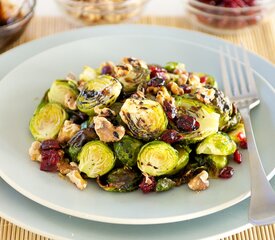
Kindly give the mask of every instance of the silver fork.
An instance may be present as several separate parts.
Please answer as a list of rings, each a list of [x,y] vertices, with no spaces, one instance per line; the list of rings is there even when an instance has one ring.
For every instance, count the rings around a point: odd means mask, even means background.
[[[255,107],[260,103],[254,78],[249,62],[247,54],[242,47],[243,64],[239,60],[239,55],[235,46],[231,52],[227,46],[224,51],[221,47],[220,54],[221,67],[224,89],[225,93],[232,101],[236,103],[244,121],[248,147],[248,152],[250,169],[251,189],[251,195],[249,211],[249,219],[252,224],[259,225],[274,223],[275,221],[275,193],[266,177],[259,155],[254,137],[250,116],[250,110]]]

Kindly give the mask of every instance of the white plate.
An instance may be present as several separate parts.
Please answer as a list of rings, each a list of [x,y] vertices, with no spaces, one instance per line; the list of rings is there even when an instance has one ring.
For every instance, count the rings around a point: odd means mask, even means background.
[[[124,226],[100,223],[78,219],[52,211],[33,202],[27,199],[10,188],[0,179],[0,193],[1,197],[0,212],[1,216],[31,231],[56,239],[76,239],[80,240],[89,239],[125,239],[129,240],[146,239],[159,240],[168,238],[172,240],[181,238],[186,239],[218,239],[232,234],[245,228],[250,226],[247,218],[248,200],[245,201],[223,211],[201,218],[173,224],[166,224],[150,226]],[[75,31],[59,34],[23,45],[0,56],[0,78],[17,65],[24,60],[37,53],[48,48],[73,40],[90,37],[91,36],[110,35],[114,34],[113,28],[105,27],[103,28],[83,29]],[[159,35],[169,35],[179,38],[183,37],[190,40],[203,43],[208,41],[207,45],[214,47],[219,44],[227,44],[217,39],[211,38],[210,42],[208,36],[197,33],[184,31],[168,28],[145,26],[119,26],[119,32],[124,33],[139,33]],[[253,67],[259,71],[270,83],[274,88],[275,84],[272,77],[275,75],[275,69],[273,65],[250,53],[249,57]],[[269,161],[264,163],[265,170],[269,172],[274,166],[273,162]],[[274,123],[271,130],[274,134]],[[273,181],[273,186],[275,186],[275,181]]]
[[[97,32],[99,37],[88,38],[59,46],[45,51],[29,59],[14,69],[0,83],[0,111],[5,117],[1,120],[0,127],[1,137],[0,163],[1,165],[0,176],[13,187],[24,195],[41,204],[58,211],[82,218],[112,223],[133,224],[149,224],[173,222],[194,218],[216,212],[239,202],[249,194],[249,183],[247,161],[240,165],[234,165],[236,172],[233,178],[227,181],[219,180],[211,180],[211,187],[206,191],[199,194],[188,191],[186,187],[181,187],[167,193],[143,195],[140,191],[132,193],[120,194],[105,192],[92,183],[87,190],[81,192],[67,182],[61,180],[57,175],[38,171],[38,165],[27,159],[27,150],[32,140],[28,131],[28,121],[37,103],[37,97],[41,97],[46,89],[54,79],[64,76],[71,71],[78,73],[83,65],[88,64],[94,66],[105,60],[117,61],[124,56],[134,56],[143,58],[148,62],[164,63],[171,60],[184,61],[188,69],[210,73],[220,79],[218,54],[211,46],[223,45],[225,42],[196,33],[168,29],[137,26],[117,26],[96,28],[87,35]],[[269,174],[274,167],[269,157],[272,153],[272,146],[263,142],[271,142],[274,130],[274,112],[270,103],[274,101],[274,88],[266,81],[256,74],[262,103],[254,112],[252,120],[259,149],[266,170]],[[204,41],[204,45],[201,45],[197,37]],[[261,128],[263,121],[268,128]],[[104,32],[109,36],[99,36]],[[170,35],[169,39],[162,35]],[[139,30],[143,33],[137,34]]]

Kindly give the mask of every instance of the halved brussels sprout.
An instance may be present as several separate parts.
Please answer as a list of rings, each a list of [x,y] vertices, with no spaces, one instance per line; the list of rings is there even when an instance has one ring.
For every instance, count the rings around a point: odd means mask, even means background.
[[[116,192],[128,192],[136,190],[141,180],[141,174],[126,167],[125,168],[121,168],[115,169],[108,173],[107,178],[106,180],[107,184],[102,183],[102,179],[101,178],[97,178],[97,182],[101,188],[102,188],[107,191]]]
[[[149,75],[149,71],[147,65],[142,61],[137,59],[131,58],[126,58],[122,61],[125,62],[121,65],[118,65],[114,67],[115,76],[121,83],[123,86],[123,91],[127,93],[136,91],[138,85],[144,81],[146,81]]]
[[[188,164],[189,160],[189,154],[191,151],[192,150],[188,147],[182,148],[178,147],[174,148],[178,151],[178,157],[179,157],[177,165],[175,169],[170,173],[171,175],[174,174],[178,173],[181,170]]]
[[[137,161],[137,156],[142,146],[142,142],[134,138],[127,135],[125,135],[119,142],[115,142],[114,145],[114,150],[118,159],[125,165],[131,167],[135,166]]]
[[[164,142],[160,141],[153,141],[144,145],[141,149],[138,155],[137,162],[138,168],[143,172],[149,175],[150,176],[159,176],[169,174],[171,173],[177,168],[179,159],[177,150],[172,147],[172,146]]]
[[[52,84],[50,89],[48,93],[48,98],[49,102],[60,103],[63,107],[71,109],[76,109],[76,107],[75,102],[79,93],[76,83],[72,80],[55,80]]]
[[[59,132],[62,127],[64,122],[68,117],[68,115],[64,109],[60,104],[54,103],[43,103],[38,106],[33,115],[30,121],[29,128],[34,138],[39,141],[43,141],[47,139],[52,139],[56,138]]]
[[[79,110],[90,115],[94,114],[94,107],[97,106],[101,108],[102,107],[107,107],[112,105],[120,94],[122,87],[120,83],[114,78],[108,75],[101,75],[96,78],[96,79],[89,81],[85,84],[84,88],[80,93],[77,99],[77,106]]]
[[[236,144],[226,133],[218,132],[216,133],[211,135],[206,138],[197,146],[196,151],[197,154],[204,154],[223,155],[229,155],[234,153],[236,149]]]
[[[89,177],[91,178],[95,178],[99,176],[101,176],[107,173],[114,167],[115,163],[115,157],[113,151],[104,143],[100,141],[96,140],[95,141],[91,141],[85,144],[82,148],[77,158],[79,162],[79,170],[84,173]]]
[[[238,123],[235,127],[234,129],[229,132],[228,133],[229,137],[235,142],[238,144],[239,143],[246,137],[244,125],[243,123]]]
[[[84,66],[83,70],[80,74],[79,76],[79,80],[82,81],[86,82],[96,79],[99,74],[96,69],[94,69],[88,66]]]
[[[130,131],[133,136],[139,139],[148,140],[152,140],[157,138],[166,130],[168,122],[166,115],[161,105],[157,102],[152,100],[146,99],[140,99],[128,98],[124,103],[120,111],[120,115],[122,120],[128,127]]]
[[[197,130],[187,133],[182,133],[183,137],[184,135],[184,140],[188,142],[195,142],[200,141],[214,133],[218,132],[220,115],[214,111],[214,109],[197,100],[193,99],[189,99],[181,96],[176,96],[175,99],[175,103],[178,110],[178,117],[182,114],[186,114],[190,116],[194,117],[199,124],[199,128]]]

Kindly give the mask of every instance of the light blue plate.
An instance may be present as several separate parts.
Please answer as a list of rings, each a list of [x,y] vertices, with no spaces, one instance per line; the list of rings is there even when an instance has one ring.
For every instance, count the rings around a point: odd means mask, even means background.
[[[199,35],[201,40],[207,43],[206,38],[210,43],[215,42],[220,45],[225,43],[224,42],[202,35],[196,33],[181,31],[172,29],[162,28],[153,27],[135,26],[136,27],[131,26],[131,30],[128,30],[128,28],[124,26],[120,26],[119,29],[120,29],[120,33],[123,33],[123,31],[129,35],[133,30],[137,31],[136,33],[132,33],[136,35],[137,32],[143,34],[141,35],[147,34],[152,31],[152,35],[156,36],[156,34],[154,34],[154,31],[158,32],[158,36],[163,36],[163,34],[168,34],[173,37],[168,39],[163,37],[158,37],[158,39],[163,39],[159,41],[169,41],[169,43],[174,42],[172,43],[179,42],[179,41],[172,38],[183,38],[189,41],[193,38],[193,42],[195,42],[199,39],[195,36]],[[66,33],[55,37],[54,42],[53,39],[45,39],[40,42],[40,44],[44,41],[44,44],[46,44],[44,49],[51,45],[57,44],[63,39],[67,39],[68,36],[73,37],[76,35],[80,38],[87,37],[91,34],[93,35],[97,34],[98,35],[105,35],[104,32],[104,28],[106,31],[105,33],[111,34],[113,28],[111,27],[106,27],[102,28],[94,28],[93,30],[89,29],[80,30],[74,33]],[[186,219],[186,215],[182,214],[182,212],[181,211],[180,215],[175,215],[173,212],[173,206],[168,208],[167,209],[167,213],[164,213],[169,215],[169,211],[170,209],[172,213],[170,215],[170,220],[166,217],[161,216],[157,216],[156,218],[151,219],[143,216],[144,217],[137,220],[142,222],[136,222],[137,219],[135,219],[137,214],[134,211],[133,215],[134,213],[135,218],[130,218],[130,224],[141,223],[139,224],[149,223],[153,223],[164,222],[169,221],[177,221],[182,219]],[[32,54],[26,55],[26,48],[30,48],[34,49],[33,54],[40,51],[43,49],[40,45],[40,50],[38,47],[39,43],[35,42],[33,43],[25,46],[25,47],[12,51],[5,56],[3,56],[0,60],[1,68],[2,70],[2,66],[5,66],[8,68],[10,63],[9,59],[13,54],[18,56],[19,58],[18,62],[20,62],[20,56],[23,61],[24,57],[23,58],[24,55],[27,59],[27,56],[33,55]],[[268,64],[262,60],[257,57],[251,55],[251,60],[253,65],[256,58],[257,67],[262,65],[265,66],[265,70],[263,73],[267,74],[266,78],[268,77],[267,70],[269,71],[273,71],[274,73],[274,70],[271,65]],[[274,88],[272,91],[272,87],[267,83],[262,80],[259,80],[260,84],[259,87],[264,94],[261,95],[263,95],[271,91],[271,95],[270,96],[274,98]],[[272,162],[266,161],[265,160],[266,158],[267,160],[270,153],[269,149],[265,156],[261,151],[260,152],[264,161],[264,165],[267,172],[271,172],[274,166],[273,166]],[[14,180],[8,176],[7,175],[6,169],[1,168],[4,173],[2,176],[6,178],[6,180],[10,182],[9,183],[14,185],[17,189],[22,191],[20,184],[17,179]],[[272,131],[274,132],[274,111],[266,109],[271,112],[270,113],[269,123],[271,127],[270,126],[269,132]],[[122,218],[123,223],[124,223],[128,220],[129,216],[124,216],[118,220],[117,216],[111,216],[111,221],[115,222],[119,222]],[[32,197],[33,193],[30,188],[25,188],[27,186],[22,186],[24,187],[23,192],[21,192],[31,197]],[[58,184],[62,181],[54,176],[55,175],[50,175],[50,181],[54,181],[54,183]],[[41,172],[37,171],[37,166],[32,173],[34,178],[37,177],[41,176]],[[196,217],[200,215],[201,211],[200,210],[196,213],[196,210],[191,212],[192,216],[188,216],[188,218]],[[143,54],[147,57],[143,57],[147,60],[156,62],[155,58],[150,58],[149,53],[145,53]],[[193,62],[189,60],[184,59],[181,61],[184,61],[190,69],[191,69]],[[195,194],[197,199],[198,198],[205,199],[205,193],[207,192],[204,192],[200,194]],[[13,168],[13,172],[14,172],[14,168],[16,165],[19,169],[21,162],[20,163],[15,163],[10,164],[10,168],[14,167]],[[69,192],[72,190],[72,186],[70,186],[66,181],[64,184],[66,190],[67,187]],[[201,215],[206,214],[207,214],[211,212],[211,208],[207,207],[206,208],[205,212]],[[247,168],[243,164],[240,169],[236,170],[236,172],[241,171]],[[247,194],[248,190],[247,183],[242,184],[247,188],[242,194]],[[163,63],[163,61],[167,61],[166,58],[161,60],[160,56],[157,60],[157,62]],[[17,71],[20,71],[20,65],[18,69],[17,67],[8,77],[9,77]],[[102,59],[97,59],[94,61],[102,61],[108,59],[113,59],[109,57]],[[81,197],[80,195],[84,193],[78,191],[76,196],[77,198]],[[221,203],[222,208],[220,206],[219,209],[214,209],[214,211],[220,210],[226,206],[223,206],[222,205],[225,203]],[[139,38],[151,39],[155,39],[155,37],[142,37],[142,36]],[[7,147],[8,149],[8,144],[3,143],[2,141],[4,147],[3,149],[4,151]],[[261,131],[259,131],[260,133],[259,134],[256,130],[256,137],[261,136]],[[226,192],[222,191],[219,191],[220,195],[225,195]],[[6,81],[4,80],[1,84],[0,86],[6,86],[2,88],[4,88],[10,84],[6,85],[2,83]],[[226,187],[230,187],[231,186],[232,191],[234,190],[235,191],[233,187],[235,185],[233,184]],[[58,206],[55,208],[57,206],[53,206],[49,205],[55,209],[60,210]],[[233,199],[229,200],[230,204],[235,201],[236,200]],[[70,209],[65,209],[66,213],[71,213],[66,211],[71,211],[71,207]],[[212,51],[204,48],[198,47],[207,51],[214,52]],[[68,69],[66,67],[64,74],[68,73]],[[161,195],[157,195],[156,199],[158,199],[162,197]],[[209,200],[210,199],[206,198],[206,207],[207,205]],[[185,199],[186,195],[182,200],[184,200],[180,203],[185,203]],[[45,204],[45,202],[39,202],[47,206],[48,202]],[[34,164],[32,161],[29,167],[33,166]],[[94,220],[102,220],[102,219],[98,219],[98,215]],[[48,179],[49,173],[44,176]],[[129,55],[122,52],[122,56],[127,55]],[[183,58],[175,59],[175,56],[173,59],[177,60],[181,60]],[[69,71],[73,70],[77,71],[79,69],[70,69]],[[169,56],[170,50],[166,56],[168,57],[172,55],[170,55]],[[86,217],[87,216],[80,216],[86,218],[90,218],[90,216]],[[35,172],[39,172],[37,176],[35,176]],[[11,64],[9,69],[12,69],[13,67]],[[260,150],[265,148],[263,148],[259,145]],[[168,196],[172,197],[173,195],[173,193],[169,193],[172,194]],[[142,199],[143,198],[148,196],[145,196],[141,195]],[[105,37],[99,39],[105,39],[109,39]],[[215,214],[210,217],[213,217],[217,215],[218,214]],[[197,51],[190,51],[190,52],[194,53]],[[38,198],[34,200],[38,201],[40,199]],[[138,52],[136,52],[135,56],[137,56]],[[266,108],[268,108],[268,104],[266,104]],[[23,173],[20,175],[24,175],[23,171],[20,171]],[[247,176],[246,176],[245,180],[246,182],[247,180]],[[24,151],[24,149],[22,146],[22,151]],[[242,180],[243,176],[243,174],[241,178],[240,180]],[[213,188],[214,184],[210,186]],[[50,53],[49,52],[48,50],[46,54]],[[30,186],[33,187],[34,183]],[[24,192],[26,189],[29,191]],[[118,29],[118,26],[116,26],[116,29]],[[131,48],[127,50],[131,51]],[[74,67],[74,64],[70,66]],[[84,64],[80,64],[81,67]],[[205,71],[207,71],[204,69],[200,69]],[[51,79],[47,81],[52,81],[52,79]],[[269,100],[265,102],[269,103]],[[221,184],[226,184],[226,182],[225,182]],[[128,194],[127,196],[126,194],[127,198],[129,198]],[[161,204],[161,200],[158,202]],[[80,215],[84,214],[80,212]],[[63,47],[68,45],[63,45],[65,46],[60,46]],[[255,69],[259,71],[256,67]],[[237,201],[241,200],[239,199],[239,197]],[[55,78],[56,76],[57,75],[53,76]],[[112,195],[109,196],[112,198]],[[178,223],[181,224],[185,224],[183,223]],[[29,61],[33,61],[32,59]],[[2,131],[1,129],[1,133],[2,135]],[[92,196],[94,195],[90,195],[90,197]],[[64,209],[60,209],[63,211]],[[197,215],[193,215],[195,214],[199,214]],[[107,220],[103,219],[103,221]],[[119,37],[115,37],[118,38],[119,40]],[[55,51],[57,50],[52,49]],[[210,66],[209,68],[206,69],[210,69]],[[3,73],[0,74],[4,74],[4,71]],[[8,166],[7,169],[9,170]],[[184,52],[185,53],[189,51]],[[108,56],[110,56],[109,53]],[[24,97],[27,98],[27,96]],[[266,114],[266,112],[263,113]],[[178,194],[177,191],[176,194]],[[182,194],[182,192],[179,193]],[[154,197],[151,198],[154,199]],[[196,220],[191,221],[192,222]],[[189,40],[187,39],[190,38]],[[71,43],[74,44],[76,43]],[[197,69],[192,69],[195,70]],[[42,89],[43,90],[46,88]],[[267,140],[268,142],[268,137]],[[11,161],[13,160],[8,160]],[[186,190],[181,190],[184,191]],[[53,211],[48,211],[51,212]],[[5,61],[5,65],[4,64]]]

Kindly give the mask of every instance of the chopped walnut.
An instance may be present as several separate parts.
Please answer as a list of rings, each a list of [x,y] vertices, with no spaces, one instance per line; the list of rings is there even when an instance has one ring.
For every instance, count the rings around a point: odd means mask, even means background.
[[[157,91],[156,101],[160,103],[163,107],[164,106],[164,102],[166,101],[170,103],[171,105],[175,106],[175,99],[171,96],[166,88],[167,87],[162,86],[161,88],[160,86],[158,93]]]
[[[31,147],[29,149],[29,153],[30,159],[34,161],[38,161],[41,162],[42,158],[41,152],[40,151],[41,143],[38,141],[34,141],[31,145]]]
[[[72,182],[76,185],[78,189],[82,190],[86,188],[87,184],[87,181],[83,179],[79,171],[80,170],[73,170],[69,172],[66,175],[70,180]]]
[[[184,90],[180,87],[179,86],[177,83],[173,82],[169,82],[167,85],[167,88],[173,93],[171,94],[177,95],[179,96],[184,94]]]
[[[74,165],[65,160],[63,160],[63,159],[59,161],[58,164],[58,169],[61,174],[65,175],[69,173],[70,171],[74,170],[78,170],[78,169],[77,165]]]
[[[187,84],[188,84],[192,86],[192,88],[201,88],[202,85],[200,81],[200,77],[196,75],[192,74],[189,74],[189,79],[188,77]]]
[[[67,93],[64,98],[64,103],[65,107],[66,107],[72,110],[76,110],[77,109],[76,98],[77,97],[73,96],[69,93]]]
[[[201,191],[207,189],[209,187],[208,174],[204,169],[202,172],[201,172],[193,178],[188,182],[188,187],[192,190],[197,191]]]
[[[98,116],[103,117],[112,117],[116,115],[116,113],[112,110],[108,108],[106,108],[100,109],[97,105],[94,109],[94,111]]]
[[[94,126],[94,128],[101,141],[106,142],[116,142],[120,140],[121,140],[125,133],[125,128],[122,126],[115,126],[109,121],[104,117],[97,116],[93,118]]]
[[[122,77],[126,76],[133,70],[133,66],[130,64],[125,64],[121,65],[116,65],[114,68],[114,72],[116,77]]]
[[[122,62],[125,64],[129,64],[133,66],[141,67],[146,69],[148,68],[146,63],[142,60],[135,58],[130,57],[126,57],[122,59]]]
[[[59,133],[57,139],[60,143],[63,143],[68,141],[80,130],[80,126],[76,124],[71,121],[67,120],[65,120],[64,124]]]

